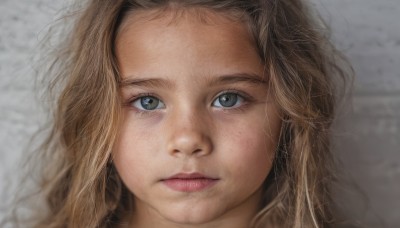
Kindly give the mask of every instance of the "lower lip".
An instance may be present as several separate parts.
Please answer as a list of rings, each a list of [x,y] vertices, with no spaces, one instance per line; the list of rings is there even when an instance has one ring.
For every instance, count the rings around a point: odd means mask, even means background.
[[[211,187],[216,184],[218,180],[217,179],[197,178],[195,179],[171,179],[163,180],[163,183],[168,187],[174,190],[184,192],[195,192],[204,190]]]

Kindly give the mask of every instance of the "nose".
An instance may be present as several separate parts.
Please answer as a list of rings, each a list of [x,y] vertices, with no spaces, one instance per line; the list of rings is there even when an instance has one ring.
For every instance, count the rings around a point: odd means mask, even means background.
[[[203,116],[197,113],[191,111],[185,113],[181,112],[171,119],[168,125],[168,132],[167,149],[169,153],[174,156],[194,156],[199,157],[208,155],[212,153],[213,147],[211,136],[209,133],[211,126],[203,114]]]

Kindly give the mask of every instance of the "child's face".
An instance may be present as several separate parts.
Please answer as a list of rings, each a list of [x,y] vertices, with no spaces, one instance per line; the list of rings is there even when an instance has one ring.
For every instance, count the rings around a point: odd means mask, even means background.
[[[206,13],[210,21],[206,23],[200,20],[197,15],[189,12],[175,18],[168,14],[152,19],[146,11],[128,15],[116,40],[116,52],[123,81],[121,91],[124,102],[124,117],[119,136],[114,149],[114,162],[119,174],[126,185],[135,196],[135,207],[134,222],[144,222],[147,218],[155,224],[181,223],[186,224],[221,224],[231,218],[243,216],[247,219],[254,215],[260,201],[261,186],[270,171],[278,138],[281,123],[277,108],[268,91],[268,84],[262,80],[263,74],[263,67],[246,26],[239,22],[234,22],[221,15]]]

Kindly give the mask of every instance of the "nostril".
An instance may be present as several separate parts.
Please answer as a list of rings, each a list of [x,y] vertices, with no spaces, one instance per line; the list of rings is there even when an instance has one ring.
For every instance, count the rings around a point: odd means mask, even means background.
[[[192,150],[191,154],[197,154],[203,152],[203,150],[199,148],[199,149]],[[172,152],[175,153],[180,153],[185,151],[181,151],[177,149],[176,149]]]
[[[192,152],[194,153],[201,153],[202,151],[202,149],[197,149]]]

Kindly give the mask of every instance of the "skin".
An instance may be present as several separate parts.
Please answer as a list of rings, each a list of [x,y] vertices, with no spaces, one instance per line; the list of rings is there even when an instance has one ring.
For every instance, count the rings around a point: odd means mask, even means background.
[[[277,106],[271,98],[268,89],[268,77],[263,75],[264,69],[245,23],[208,10],[201,10],[203,20],[189,10],[179,15],[169,12],[158,13],[154,11],[137,11],[127,16],[120,29],[116,41],[116,53],[122,78],[121,95],[124,102],[124,116],[120,129],[120,133],[113,152],[115,166],[122,180],[135,197],[135,209],[131,217],[127,219],[126,226],[144,228],[151,227],[247,227],[259,208],[261,196],[261,186],[271,169],[281,125]],[[198,172],[218,180],[213,186],[196,192],[183,192],[174,190],[166,186],[161,180],[178,173],[190,173]],[[140,97],[150,95],[160,100],[160,105],[154,110],[142,110]],[[233,107],[223,107],[219,101],[221,94],[228,93],[242,93]]]

